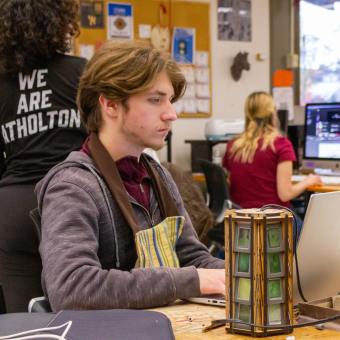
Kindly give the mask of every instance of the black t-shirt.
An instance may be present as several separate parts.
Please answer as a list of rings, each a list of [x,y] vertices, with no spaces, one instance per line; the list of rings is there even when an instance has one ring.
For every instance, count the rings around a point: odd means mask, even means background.
[[[86,64],[86,59],[67,55],[58,54],[51,60],[39,60],[30,75],[19,74],[12,76],[0,75],[0,186],[21,183],[33,183],[41,180],[51,168],[66,158],[71,151],[80,150],[87,136],[86,128],[80,123],[80,115],[76,103],[76,98],[79,79]]]

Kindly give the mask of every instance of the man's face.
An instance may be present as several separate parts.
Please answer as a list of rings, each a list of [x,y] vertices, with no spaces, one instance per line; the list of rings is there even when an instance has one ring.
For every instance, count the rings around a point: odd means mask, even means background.
[[[178,119],[170,101],[174,94],[174,90],[170,79],[166,73],[161,73],[156,78],[153,87],[148,91],[131,96],[127,101],[128,110],[124,112],[120,120],[120,131],[124,136],[125,141],[131,147],[135,149],[140,147],[141,151],[145,148],[151,148],[157,151],[161,149],[164,145],[164,140],[169,131],[171,126],[171,122]]]

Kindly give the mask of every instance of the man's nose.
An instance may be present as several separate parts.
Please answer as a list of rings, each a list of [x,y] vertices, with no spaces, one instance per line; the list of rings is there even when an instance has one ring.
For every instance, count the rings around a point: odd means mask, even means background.
[[[166,107],[165,111],[163,115],[163,120],[175,121],[177,118],[177,116],[174,108],[170,102],[169,101],[166,105]]]

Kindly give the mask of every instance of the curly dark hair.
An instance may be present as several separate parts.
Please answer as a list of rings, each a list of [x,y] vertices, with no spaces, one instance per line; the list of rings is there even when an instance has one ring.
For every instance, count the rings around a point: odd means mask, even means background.
[[[0,72],[4,73],[29,72],[32,68],[36,59],[40,57],[51,59],[56,52],[64,53],[70,50],[70,37],[79,35],[79,7],[76,0],[0,0]]]

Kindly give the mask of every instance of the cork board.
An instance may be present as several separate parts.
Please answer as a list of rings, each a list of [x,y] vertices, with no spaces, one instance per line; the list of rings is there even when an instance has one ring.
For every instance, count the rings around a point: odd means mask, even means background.
[[[210,80],[209,84],[210,92],[210,113],[182,113],[177,116],[180,118],[204,118],[211,117],[212,113],[211,102],[212,102],[211,79],[210,27],[210,4],[206,3],[190,1],[162,0],[122,0],[113,2],[125,3],[133,5],[134,38],[139,39],[139,24],[155,26],[159,24],[169,27],[172,35],[173,27],[192,28],[196,28],[196,51],[203,51],[209,53],[209,61],[208,65],[210,72]],[[75,55],[79,55],[79,44],[94,45],[94,51],[100,47],[102,43],[106,41],[107,37],[107,6],[108,0],[103,0],[104,8],[104,28],[81,28],[81,35],[75,40]],[[165,14],[162,9],[165,8]]]

